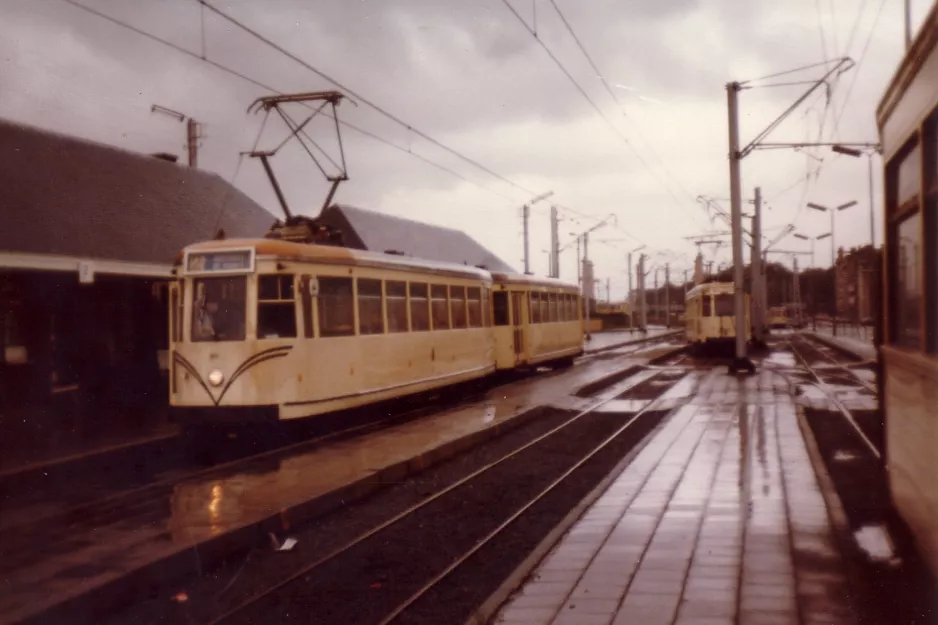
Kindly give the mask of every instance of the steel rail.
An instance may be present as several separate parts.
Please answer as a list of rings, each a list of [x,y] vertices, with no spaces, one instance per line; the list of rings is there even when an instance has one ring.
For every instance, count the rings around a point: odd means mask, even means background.
[[[851,413],[830,389],[828,384],[820,377],[815,369],[808,364],[807,360],[797,349],[791,339],[786,339],[788,344],[796,358],[800,361],[804,367],[816,380],[815,386],[821,390],[832,402],[841,414],[852,427],[872,454],[874,455],[877,460],[881,460],[882,453],[869,438],[856,421]]]
[[[838,362],[833,356],[822,350],[817,348],[812,344],[816,351],[821,354],[835,366],[848,372],[854,380],[867,390],[875,394],[876,392],[876,388],[858,377],[853,370],[848,367],[845,363]],[[800,336],[806,339],[809,343],[813,342],[823,346],[823,343],[814,339],[809,339],[803,334],[798,336]]]
[[[324,555],[275,584],[249,597],[208,622],[208,625],[217,625],[235,616],[259,601],[270,596],[285,587],[400,521],[410,516],[422,508],[470,482],[495,467],[559,433],[572,424],[606,404],[614,400],[614,396],[597,402],[591,406],[579,412],[563,423],[500,458],[485,465],[439,491],[413,505]],[[647,411],[658,401],[658,397],[637,413],[621,428],[613,436],[617,436]],[[408,600],[408,604],[420,597],[415,596]],[[656,372],[649,380],[658,376],[661,372]],[[584,460],[577,463],[575,468],[581,465]],[[455,567],[451,565],[444,574]],[[392,616],[399,614],[400,610],[396,610]],[[601,444],[605,446],[608,440]]]

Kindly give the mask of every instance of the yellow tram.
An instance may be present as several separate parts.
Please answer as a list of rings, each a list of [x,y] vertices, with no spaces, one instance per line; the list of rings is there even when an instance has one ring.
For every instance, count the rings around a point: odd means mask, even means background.
[[[778,306],[774,307],[770,307],[767,314],[766,323],[769,328],[778,329],[787,328],[791,326],[791,320],[788,313],[788,307],[784,306]]]
[[[710,282],[698,285],[689,291],[685,298],[685,333],[687,342],[696,345],[731,344],[736,338],[736,327],[734,313],[734,299],[735,287],[733,283]],[[744,293],[745,329],[747,342],[751,337],[749,306],[749,295]]]
[[[938,578],[938,470],[935,463],[938,450],[938,226],[938,88],[938,4],[933,5],[923,26],[892,78],[878,106],[877,117],[885,177],[883,326],[880,360],[882,408],[885,414],[885,456],[892,501],[899,515],[909,527],[931,572]]]
[[[294,419],[345,409],[430,390],[489,375],[496,370],[539,364],[567,364],[584,349],[577,288],[557,281],[498,274],[462,265],[424,261],[399,256],[271,239],[210,241],[185,248],[170,291],[170,403],[179,421],[188,428],[206,424]]]

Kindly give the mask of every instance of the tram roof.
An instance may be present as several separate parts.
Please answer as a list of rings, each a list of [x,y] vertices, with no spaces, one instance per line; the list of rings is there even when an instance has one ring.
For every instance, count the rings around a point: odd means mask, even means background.
[[[528,275],[504,272],[491,272],[495,282],[509,284],[517,284],[529,286],[555,288],[561,288],[567,290],[579,291],[579,286],[552,278],[542,278]]]
[[[735,290],[735,285],[731,282],[707,282],[696,286],[687,293],[686,298],[691,298],[704,292],[729,293],[733,293]]]
[[[253,248],[258,257],[264,256],[341,265],[382,267],[392,269],[416,270],[440,273],[490,281],[492,276],[488,271],[467,265],[413,258],[399,255],[358,250],[345,247],[300,243],[275,239],[231,239],[204,241],[186,247],[186,251],[205,251]],[[177,256],[177,263],[182,257]]]

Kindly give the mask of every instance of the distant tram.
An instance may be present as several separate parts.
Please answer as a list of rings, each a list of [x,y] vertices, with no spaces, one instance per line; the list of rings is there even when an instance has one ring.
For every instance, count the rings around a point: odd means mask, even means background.
[[[736,336],[736,328],[734,312],[734,299],[735,287],[733,283],[710,282],[698,285],[689,291],[685,298],[685,325],[687,341],[695,346],[732,344]],[[745,330],[747,342],[751,338],[749,308],[749,295],[745,294]]]
[[[897,69],[877,108],[877,121],[884,164],[885,190],[883,295],[877,299],[883,303],[882,345],[879,352],[881,406],[885,417],[885,462],[892,502],[916,540],[919,550],[934,576],[938,579],[938,471],[935,454],[938,447],[938,88],[938,2],[924,20],[922,28]]]
[[[272,239],[211,241],[190,246],[184,250],[170,292],[170,403],[177,419],[190,432],[212,423],[234,424],[295,419],[351,408],[480,378],[499,370],[543,364],[566,367],[584,350],[578,287],[557,281],[489,272],[467,266],[418,260],[400,256]]]

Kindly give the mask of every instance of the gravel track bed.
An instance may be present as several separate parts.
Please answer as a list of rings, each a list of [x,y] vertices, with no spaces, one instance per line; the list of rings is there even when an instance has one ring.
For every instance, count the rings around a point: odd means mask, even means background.
[[[269,622],[286,623],[375,623],[465,552],[626,422],[629,417],[619,414],[591,414],[548,439],[487,471],[466,484],[436,500],[242,612],[227,622],[238,624]],[[417,605],[408,622],[455,623],[466,617],[529,552],[533,547],[634,445],[641,436],[623,436],[602,457],[607,461],[591,463],[590,479],[579,479],[580,488],[570,485],[552,497],[554,518],[543,520],[542,530],[534,535],[517,533],[515,542],[503,541],[499,549],[486,550],[497,559],[460,574],[458,583],[448,579],[447,587],[464,589],[462,601],[436,601],[428,597],[422,612]],[[500,563],[503,570],[496,573],[492,566]]]
[[[850,531],[854,532],[865,526],[885,525],[897,543],[897,551],[903,561],[903,567],[895,568],[882,564],[862,562],[857,571],[864,617],[863,623],[890,625],[922,625],[933,623],[929,611],[934,609],[931,598],[933,591],[923,564],[913,550],[911,540],[905,527],[898,523],[891,508],[886,475],[882,467],[861,441],[858,434],[839,413],[806,408],[805,414],[828,472],[832,480],[845,512]],[[878,411],[867,411],[867,418],[878,423],[880,416]],[[866,413],[854,413],[854,417],[863,427],[861,417]]]

